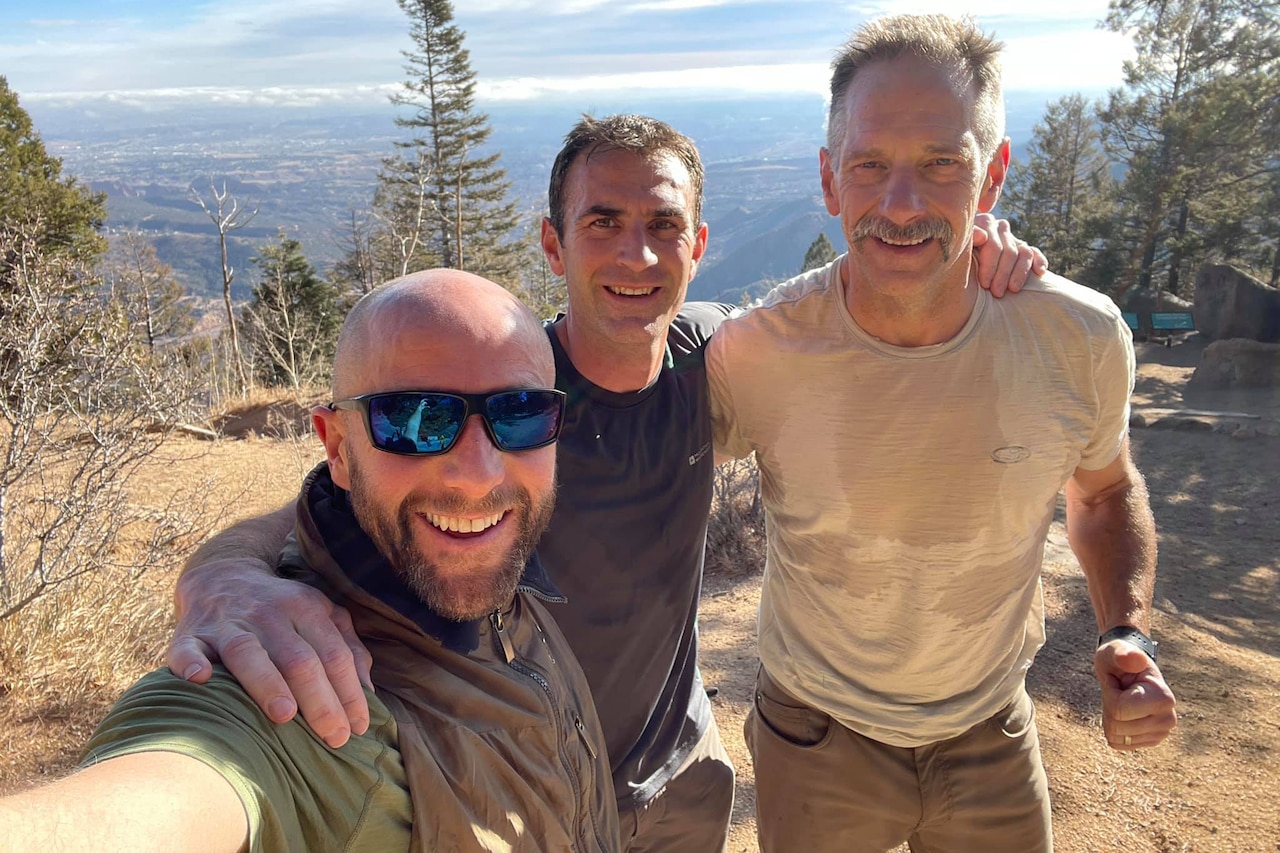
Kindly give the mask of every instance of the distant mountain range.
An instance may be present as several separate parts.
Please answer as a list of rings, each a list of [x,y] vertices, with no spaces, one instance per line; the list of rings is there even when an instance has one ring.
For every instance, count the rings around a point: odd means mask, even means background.
[[[394,126],[394,109],[371,113],[337,114],[300,110],[266,112],[242,108],[143,112],[106,104],[63,109],[37,103],[27,106],[51,153],[63,158],[65,170],[108,194],[109,229],[135,228],[144,232],[194,295],[220,294],[219,262],[214,227],[190,198],[191,187],[208,192],[209,180],[229,185],[240,199],[260,209],[255,221],[231,240],[232,263],[238,270],[233,296],[247,299],[256,272],[249,260],[281,227],[302,241],[309,259],[322,270],[339,256],[343,223],[369,203],[379,163],[403,134]],[[501,152],[514,192],[533,226],[544,207],[548,170],[564,134],[581,113],[644,112],[669,122],[694,138],[708,166],[704,212],[711,234],[708,253],[690,289],[690,298],[736,302],[798,272],[807,246],[824,230],[837,248],[843,244],[837,221],[826,215],[819,196],[817,154],[824,136],[825,108],[819,96],[775,96],[712,101],[639,101],[620,98],[587,105],[558,102],[502,103],[488,106],[493,132],[491,144]],[[1024,146],[1046,103],[1060,93],[1007,93],[1009,134]]]

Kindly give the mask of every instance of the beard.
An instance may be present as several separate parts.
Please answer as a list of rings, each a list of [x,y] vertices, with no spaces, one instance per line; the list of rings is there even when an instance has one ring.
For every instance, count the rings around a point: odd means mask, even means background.
[[[506,605],[513,596],[525,566],[550,519],[554,505],[555,484],[535,502],[527,490],[514,488],[492,492],[480,501],[471,501],[452,494],[433,496],[423,490],[413,491],[393,510],[369,499],[377,491],[367,482],[354,458],[350,460],[351,504],[357,520],[400,579],[438,615],[457,622],[478,619]],[[507,506],[516,517],[503,520],[517,524],[516,539],[505,553],[481,563],[480,558],[447,568],[422,549],[413,535],[420,507],[430,507],[431,512],[445,515],[492,514]]]
[[[867,214],[856,223],[852,232],[849,236],[850,246],[856,246],[870,236],[893,243],[911,243],[933,238],[938,240],[944,264],[950,260],[954,242],[954,232],[947,220],[932,217],[914,222],[906,226],[899,226],[884,218],[873,214]]]

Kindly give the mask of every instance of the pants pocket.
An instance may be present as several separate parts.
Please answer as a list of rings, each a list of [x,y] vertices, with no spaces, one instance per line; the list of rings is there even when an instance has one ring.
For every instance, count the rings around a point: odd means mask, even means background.
[[[1034,704],[1024,687],[1019,692],[1013,701],[988,720],[988,724],[996,728],[1006,737],[1012,739],[1019,739],[1025,737],[1035,721],[1035,715]]]
[[[830,716],[803,703],[779,687],[762,667],[758,674],[755,695],[755,712],[761,722],[778,737],[797,747],[808,748],[817,746],[828,739],[832,725]]]

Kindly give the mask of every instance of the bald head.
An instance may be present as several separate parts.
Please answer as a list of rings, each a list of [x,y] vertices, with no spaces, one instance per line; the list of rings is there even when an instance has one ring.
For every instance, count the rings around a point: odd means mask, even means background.
[[[554,360],[547,336],[534,314],[508,291],[480,276],[452,269],[439,269],[414,273],[387,283],[360,299],[347,316],[339,336],[333,367],[333,394],[335,399],[397,388],[373,387],[391,380],[379,366],[406,350],[427,350],[443,341],[456,342],[484,357],[486,353],[523,367],[522,373],[533,372],[546,387],[554,385]]]

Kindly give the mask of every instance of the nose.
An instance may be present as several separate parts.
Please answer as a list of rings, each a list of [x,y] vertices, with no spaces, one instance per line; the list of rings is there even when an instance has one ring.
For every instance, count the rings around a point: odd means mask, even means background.
[[[503,452],[498,449],[491,439],[479,415],[470,415],[463,426],[463,430],[450,450],[439,459],[443,462],[439,471],[440,485],[460,492],[467,497],[482,498],[502,483],[505,477],[505,460]]]
[[[657,257],[650,245],[650,233],[644,223],[636,223],[627,226],[618,237],[617,252],[617,260],[618,264],[634,272],[641,272],[657,264]]]
[[[926,207],[920,184],[920,180],[914,169],[906,168],[896,168],[891,171],[885,182],[883,194],[880,203],[880,212],[889,220],[899,223],[906,223],[917,217],[925,211]]]

